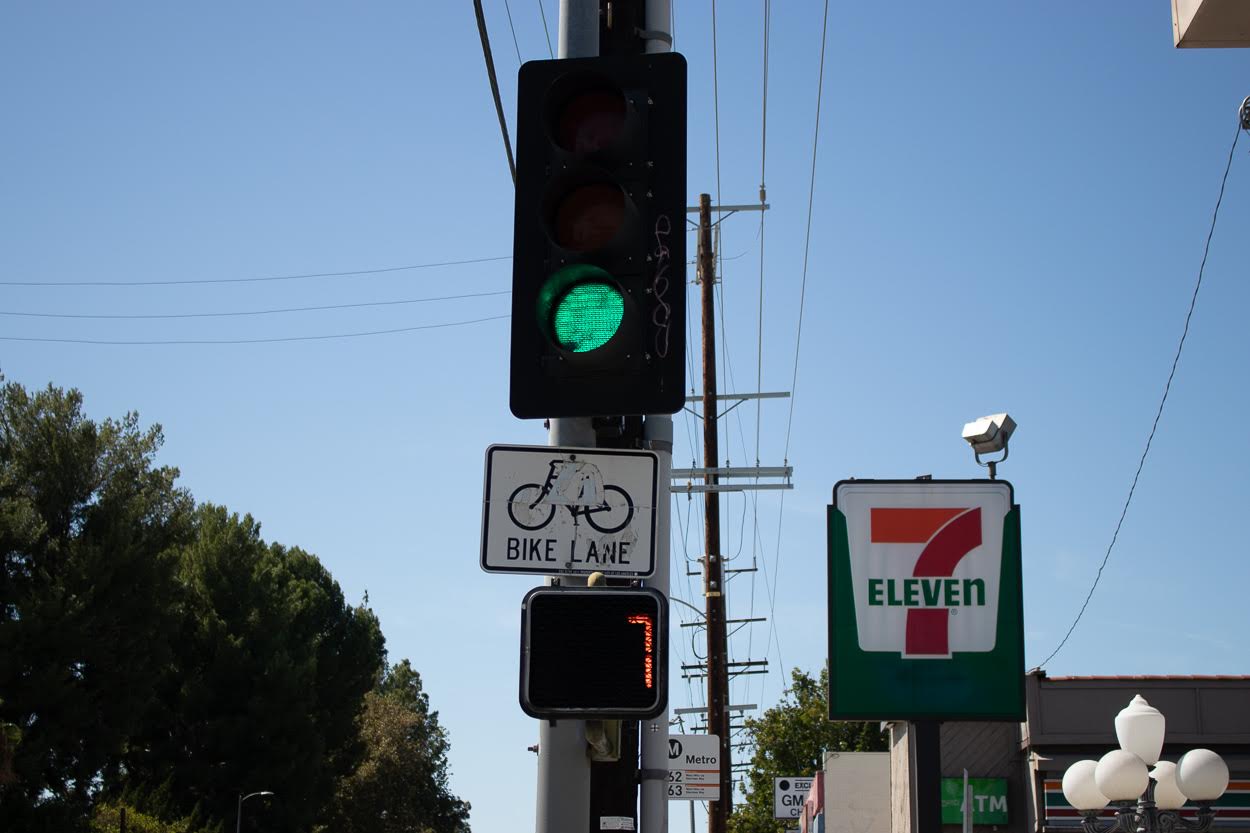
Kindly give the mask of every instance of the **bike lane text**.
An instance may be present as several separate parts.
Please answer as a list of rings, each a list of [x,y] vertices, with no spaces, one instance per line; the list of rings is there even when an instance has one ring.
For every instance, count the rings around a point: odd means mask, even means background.
[[[631,541],[599,541],[578,539],[570,542],[566,560],[572,564],[617,565],[631,565]],[[563,560],[556,550],[560,540],[554,538],[508,537],[506,555],[507,561],[557,563]]]

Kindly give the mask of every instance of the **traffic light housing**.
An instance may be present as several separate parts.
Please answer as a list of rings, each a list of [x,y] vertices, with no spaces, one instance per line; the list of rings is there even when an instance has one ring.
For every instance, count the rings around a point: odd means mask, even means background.
[[[517,150],[513,271],[510,408],[520,418],[624,415],[675,412],[682,408],[685,394],[685,318],[686,62],[679,53],[660,53],[527,62],[521,67],[518,83]]]
[[[659,591],[648,588],[567,588],[553,586],[532,589],[525,597],[522,607],[520,683],[520,702],[523,710],[532,717],[547,719],[597,718],[646,719],[659,715],[667,706],[667,600]]]

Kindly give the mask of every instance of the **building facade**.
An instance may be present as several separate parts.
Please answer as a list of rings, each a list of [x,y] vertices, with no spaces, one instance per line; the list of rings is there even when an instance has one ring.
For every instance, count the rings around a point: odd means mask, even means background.
[[[1026,675],[1026,722],[947,722],[940,727],[941,771],[947,789],[945,828],[952,833],[959,829],[959,799],[965,769],[973,783],[975,829],[1011,833],[1069,833],[1080,828],[1080,815],[1064,800],[1060,782],[1067,767],[1081,759],[1096,759],[1118,746],[1114,729],[1114,717],[1139,693],[1168,720],[1163,758],[1174,761],[1191,748],[1208,748],[1222,756],[1229,766],[1231,778],[1227,793],[1215,805],[1218,810],[1214,829],[1223,833],[1250,833],[1250,676],[1162,676],[1048,677],[1041,671]],[[916,829],[914,759],[908,723],[890,723],[890,797],[888,809],[891,833],[911,833]],[[832,794],[840,788],[835,780],[826,778],[826,792]]]

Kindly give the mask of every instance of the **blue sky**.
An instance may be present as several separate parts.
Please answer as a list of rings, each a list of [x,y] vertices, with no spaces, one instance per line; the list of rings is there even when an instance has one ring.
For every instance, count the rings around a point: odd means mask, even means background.
[[[477,566],[484,449],[491,443],[545,443],[542,424],[508,414],[506,319],[367,337],[270,343],[105,345],[10,340],[219,341],[315,336],[450,324],[508,315],[508,295],[314,312],[191,319],[86,319],[19,316],[11,313],[122,315],[249,311],[509,291],[513,198],[470,3],[183,4],[8,4],[0,14],[0,368],[11,381],[80,388],[95,419],[133,410],[166,430],[164,457],[196,497],[255,515],[269,539],[317,552],[354,603],[367,591],[395,658],[412,658],[452,739],[453,789],[472,803],[475,830],[527,827],[533,810],[536,726],[516,704],[518,606],[532,578],[483,574]],[[794,492],[724,500],[726,554],[759,567],[731,584],[731,616],[769,615],[770,622],[733,638],[733,659],[768,659],[770,674],[735,683],[732,701],[775,704],[792,667],[818,671],[825,652],[825,505],[843,477],[980,476],[958,433],[965,420],[1008,409],[1021,425],[1002,473],[1023,507],[1027,663],[1035,666],[1058,646],[1089,590],[1119,517],[1176,349],[1249,74],[1246,50],[1174,50],[1168,4],[831,4],[801,338],[796,357],[823,3],[773,3],[768,94],[762,340],[756,340],[761,274],[759,215],[739,213],[722,224],[722,390],[750,391],[794,390],[794,399],[760,406],[760,464],[794,464]],[[1047,671],[1052,674],[1246,673],[1248,551],[1243,530],[1247,441],[1244,230],[1250,222],[1250,164],[1245,137],[1237,149],[1185,351],[1129,513],[1088,611]],[[732,204],[756,200],[761,173],[762,3],[718,4],[714,87],[711,3],[676,0],[676,47],[690,62],[689,190]],[[513,125],[516,60],[548,57],[539,2],[555,35],[555,0],[513,1],[514,44],[503,2],[484,0],[509,125]],[[18,286],[14,282],[202,281],[364,270],[485,258],[478,264],[297,280],[133,286]],[[699,605],[680,556],[699,554],[700,503],[675,498],[675,595]],[[721,447],[735,466],[755,458],[756,408],[748,405],[725,421]],[[698,425],[678,415],[675,466],[690,465]],[[672,706],[703,705],[703,694],[675,677]],[[674,641],[674,662],[690,661],[690,645]]]

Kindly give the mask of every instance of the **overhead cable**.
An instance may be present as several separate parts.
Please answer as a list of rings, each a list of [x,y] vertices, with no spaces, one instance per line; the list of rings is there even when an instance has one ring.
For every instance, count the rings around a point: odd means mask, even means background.
[[[362,332],[283,337],[239,339],[182,339],[160,340],[104,340],[76,338],[0,336],[0,340],[24,342],[135,346],[178,345],[231,345],[328,340],[374,336],[462,326],[490,321],[508,319],[508,314],[471,320]]]
[[[539,9],[550,57],[554,59],[555,57],[550,36],[543,0],[538,0]]]
[[[482,7],[481,0],[474,0],[475,13],[489,81],[497,116],[500,126],[509,168],[514,185],[516,180],[516,170],[505,115],[502,106],[495,69]]]
[[[1246,118],[1250,110],[1250,98],[1246,98],[1239,113],[1239,118],[1215,205],[1196,281],[1185,318],[1182,332],[1157,410],[1127,496],[1109,544],[1087,595],[1073,622],[1058,645],[1034,670],[1041,670],[1064,646],[1080,621],[1093,595],[1116,542],[1130,505],[1166,403],[1187,335],[1201,285],[1213,235],[1236,145],[1242,129],[1250,129],[1250,121]]]
[[[137,281],[0,281],[0,286],[64,287],[166,286],[181,285],[228,284],[295,280],[370,275],[508,260],[511,256],[488,257],[370,269],[239,278],[191,279]]]
[[[788,455],[790,444],[795,401],[797,394],[797,375],[805,300],[805,291],[809,260],[817,156],[823,89],[823,74],[827,42],[828,0],[825,0],[822,21],[822,34],[820,52],[812,157],[802,275],[800,286],[799,313],[796,333],[795,356],[783,459],[783,464],[788,464]],[[770,593],[770,629],[769,642],[775,642],[780,656],[780,645],[775,623],[776,588],[780,573],[779,560],[786,493],[783,491],[780,496],[777,535],[775,549],[775,568],[771,577],[772,585]]]
[[[504,0],[505,9],[516,53],[518,65],[522,64],[522,60],[518,42],[508,0]]]
[[[23,317],[112,320],[121,319],[177,319],[235,317],[372,307],[402,305],[504,295],[511,294],[508,289],[488,292],[410,299],[353,303],[243,311],[147,314],[136,313],[116,314],[88,314],[9,311],[0,310],[0,315]]]

